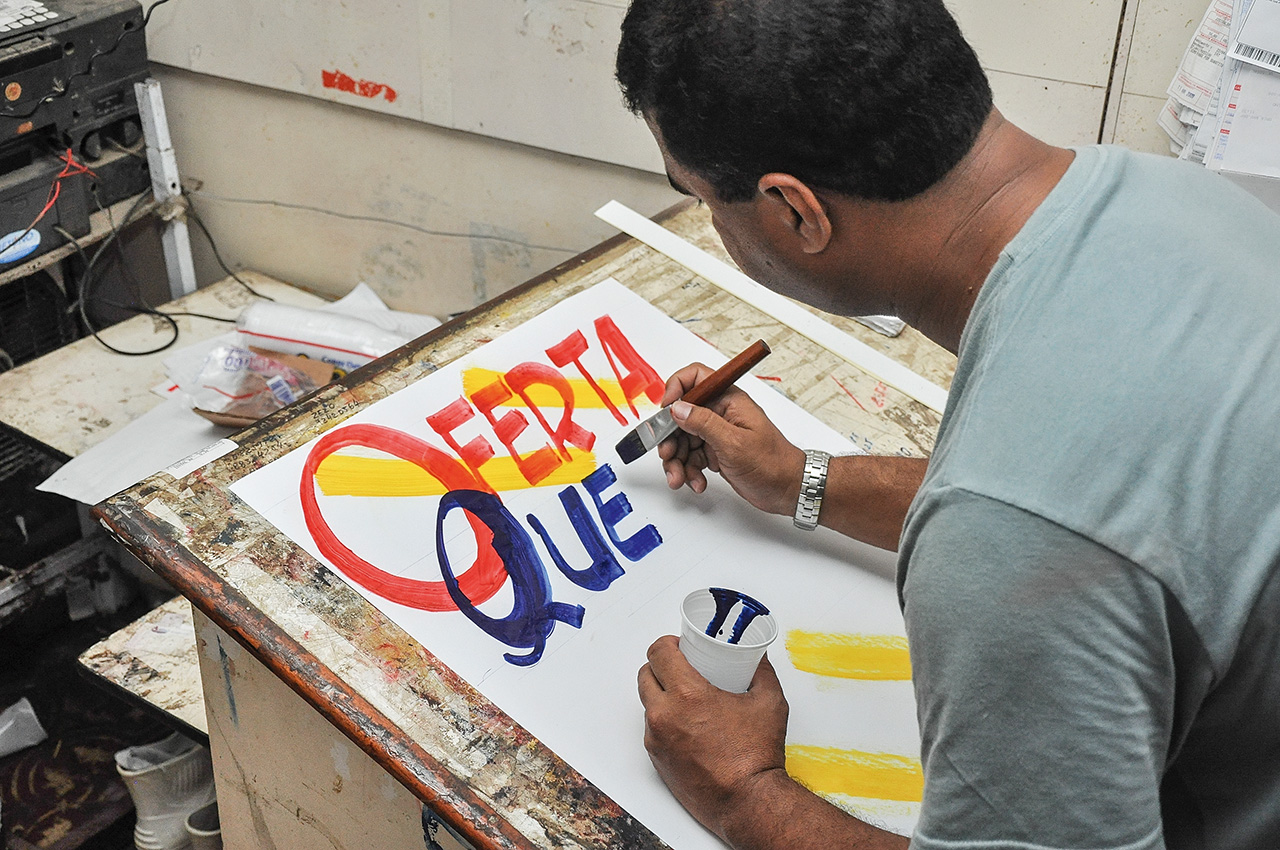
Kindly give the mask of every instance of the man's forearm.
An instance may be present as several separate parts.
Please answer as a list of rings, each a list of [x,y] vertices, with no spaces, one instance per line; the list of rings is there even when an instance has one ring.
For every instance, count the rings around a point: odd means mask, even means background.
[[[928,460],[891,456],[843,456],[832,459],[819,520],[821,524],[851,537],[891,551],[896,551],[907,511],[923,479]]]
[[[733,813],[722,825],[721,836],[736,850],[851,850],[906,850],[910,839],[872,826],[851,816],[799,785],[778,768],[758,776],[750,788],[734,801]]]

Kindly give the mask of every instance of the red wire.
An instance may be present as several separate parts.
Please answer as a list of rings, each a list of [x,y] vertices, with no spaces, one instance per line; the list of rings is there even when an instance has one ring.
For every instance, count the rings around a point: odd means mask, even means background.
[[[85,165],[76,160],[71,148],[67,148],[65,152],[58,158],[65,163],[64,167],[54,180],[50,188],[49,196],[45,205],[29,226],[14,240],[8,244],[15,245],[31,232],[55,204],[59,196],[62,180],[67,177],[83,174],[87,174],[96,178],[96,174]]]

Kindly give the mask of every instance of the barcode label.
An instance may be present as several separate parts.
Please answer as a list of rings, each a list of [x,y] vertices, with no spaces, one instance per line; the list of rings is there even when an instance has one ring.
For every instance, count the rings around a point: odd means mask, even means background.
[[[1280,54],[1238,42],[1234,50],[1234,55],[1243,60],[1275,70],[1280,70]]]

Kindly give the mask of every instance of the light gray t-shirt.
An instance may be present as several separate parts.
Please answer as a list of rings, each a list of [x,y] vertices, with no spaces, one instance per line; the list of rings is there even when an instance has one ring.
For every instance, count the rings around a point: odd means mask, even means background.
[[[899,579],[916,683],[927,785],[913,848],[1076,848],[1274,850],[1280,847],[1280,218],[1220,177],[1195,166],[1109,147],[1082,148],[1062,180],[1002,254],[980,293],[962,340],[957,372],[928,474],[907,518],[900,552]]]

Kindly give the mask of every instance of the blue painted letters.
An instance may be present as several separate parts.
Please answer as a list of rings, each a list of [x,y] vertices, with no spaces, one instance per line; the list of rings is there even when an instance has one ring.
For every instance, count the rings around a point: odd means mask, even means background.
[[[628,539],[621,539],[616,530],[616,525],[634,510],[625,494],[620,493],[607,501],[602,500],[601,493],[617,481],[616,474],[609,464],[604,464],[584,479],[582,484],[591,496],[607,533],[614,544],[627,559],[636,562],[652,551],[663,541],[653,524],[646,525]]]
[[[553,602],[548,577],[532,539],[496,495],[472,490],[454,490],[442,497],[438,510],[436,537],[439,564],[448,593],[463,614],[490,636],[513,648],[529,648],[532,652],[523,656],[506,653],[503,658],[519,667],[534,664],[540,659],[556,621],[564,622],[575,628],[580,628],[584,612],[582,606]],[[462,508],[481,520],[492,532],[492,545],[505,566],[515,592],[511,613],[500,619],[492,618],[479,611],[460,589],[449,562],[443,535],[444,520],[452,508]]]

